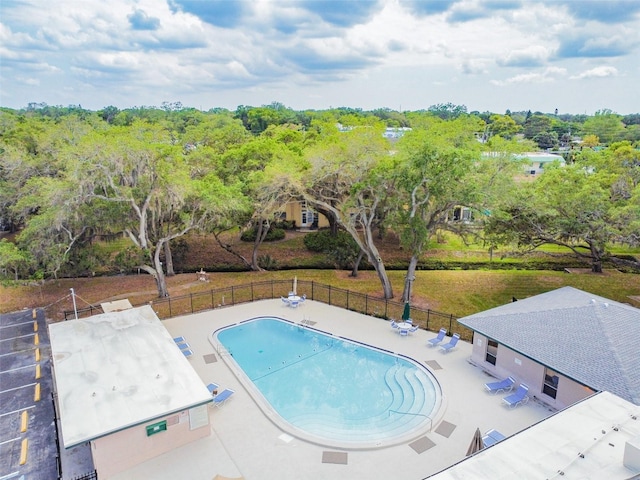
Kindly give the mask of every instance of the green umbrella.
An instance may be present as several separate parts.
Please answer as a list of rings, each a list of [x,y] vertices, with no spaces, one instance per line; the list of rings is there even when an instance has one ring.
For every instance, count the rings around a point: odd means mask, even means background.
[[[409,302],[406,302],[404,308],[402,316],[402,320],[406,320],[405,321],[411,318],[410,311],[410,306]]]

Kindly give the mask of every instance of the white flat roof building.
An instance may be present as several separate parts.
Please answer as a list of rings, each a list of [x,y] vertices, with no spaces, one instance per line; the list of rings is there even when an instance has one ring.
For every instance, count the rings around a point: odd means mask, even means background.
[[[138,308],[106,313],[87,318],[51,324],[49,328],[63,446],[67,448],[172,414],[190,409],[210,402],[213,397],[149,305]]]
[[[428,478],[435,480],[471,479],[478,480],[517,478],[566,479],[592,479],[625,480],[639,477],[640,469],[640,407],[608,392],[600,392],[488,448],[484,449],[447,469]]]

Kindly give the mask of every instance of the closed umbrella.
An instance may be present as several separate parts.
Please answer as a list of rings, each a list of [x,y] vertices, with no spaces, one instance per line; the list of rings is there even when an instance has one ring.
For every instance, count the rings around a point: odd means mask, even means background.
[[[296,295],[297,295],[297,276],[294,276],[293,287],[293,294]]]
[[[479,428],[477,428],[474,434],[473,439],[467,451],[466,455],[468,456],[473,454],[483,449],[484,447],[484,443],[482,439],[482,435]]]
[[[411,318],[410,315],[410,306],[409,302],[406,302],[404,308],[402,316],[402,320],[406,321],[407,320]]]

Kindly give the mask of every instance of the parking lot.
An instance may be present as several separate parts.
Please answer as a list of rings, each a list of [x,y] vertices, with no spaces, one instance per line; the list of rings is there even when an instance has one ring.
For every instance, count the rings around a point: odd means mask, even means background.
[[[17,479],[21,478],[49,480],[58,478],[58,457],[56,445],[54,414],[51,392],[50,349],[44,313],[40,311],[24,311],[0,315],[0,480]]]

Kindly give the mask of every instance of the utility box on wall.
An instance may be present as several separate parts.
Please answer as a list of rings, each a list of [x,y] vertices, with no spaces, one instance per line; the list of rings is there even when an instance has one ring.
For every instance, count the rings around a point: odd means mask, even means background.
[[[146,433],[148,437],[160,432],[168,430],[167,429],[167,424],[166,420],[161,421],[154,424],[148,425],[146,427]]]

